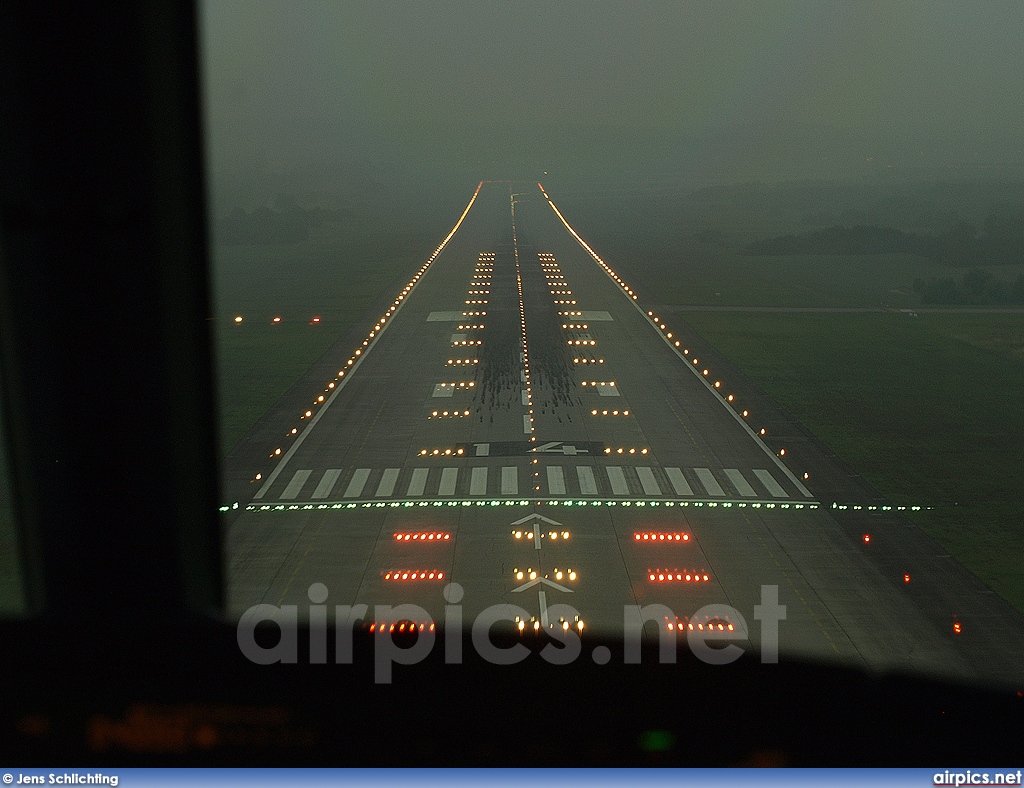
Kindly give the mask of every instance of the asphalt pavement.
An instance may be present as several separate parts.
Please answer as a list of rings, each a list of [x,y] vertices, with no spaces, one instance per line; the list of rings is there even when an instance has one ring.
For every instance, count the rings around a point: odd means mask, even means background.
[[[1024,677],[1024,632],[1019,615],[954,562],[759,394],[709,348],[696,347],[682,322],[672,325],[570,229],[538,184],[484,183],[454,234],[403,289],[367,320],[361,341],[349,338],[311,371],[292,397],[277,408],[259,429],[280,437],[229,462],[228,477],[243,480],[227,534],[229,612],[237,618],[256,605],[295,605],[304,620],[313,605],[360,606],[342,625],[375,629],[477,622],[486,609],[499,610],[495,625],[534,638],[567,630],[581,637],[581,659],[603,660],[609,655],[586,651],[591,631],[629,640],[639,608],[645,637],[662,637],[696,650],[706,633],[770,661],[777,645],[779,655],[850,664],[875,671],[904,670],[971,681],[1012,683]]]

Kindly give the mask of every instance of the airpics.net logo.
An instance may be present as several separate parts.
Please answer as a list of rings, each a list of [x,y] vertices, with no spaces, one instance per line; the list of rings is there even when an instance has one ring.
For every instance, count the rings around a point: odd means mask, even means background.
[[[658,626],[658,663],[675,663],[681,632],[685,631],[686,645],[695,656],[707,664],[722,665],[737,661],[745,650],[731,641],[747,640],[750,633],[744,616],[735,608],[722,604],[707,605],[694,612],[688,620],[729,621],[731,627],[665,627],[664,622],[679,621],[675,613],[663,604],[623,606],[622,663],[640,664],[645,625]],[[353,631],[363,622],[421,622],[411,646],[396,641],[395,626],[377,626],[374,632],[375,683],[391,683],[394,665],[415,665],[428,657],[436,644],[435,625],[427,611],[416,604],[375,605],[371,614],[367,604],[333,606],[335,664],[353,663]],[[298,663],[299,648],[299,606],[260,604],[248,608],[239,620],[236,631],[238,646],[247,659],[259,665]],[[511,628],[532,617],[526,609],[512,604],[495,604],[481,611],[471,623],[471,643],[479,656],[493,665],[513,665],[535,653],[522,643],[501,647],[492,640],[491,631],[500,624]],[[760,623],[760,662],[778,663],[779,623],[786,619],[786,606],[779,604],[778,585],[761,585],[761,602],[753,607],[753,618]],[[325,664],[328,660],[328,587],[316,582],[308,588],[309,658],[311,664]],[[463,663],[463,587],[451,582],[444,589],[445,607],[443,637],[446,664]],[[550,640],[539,652],[541,658],[553,665],[568,665],[581,657],[585,648],[579,631],[570,625],[547,627],[546,634]],[[548,621],[579,621],[579,611],[567,604],[547,605],[543,617]],[[268,624],[276,625],[280,635],[276,644],[268,647],[257,642],[257,627]],[[598,644],[588,654],[597,665],[610,663],[613,651]]]
[[[946,771],[934,773],[933,786],[951,786],[955,787],[962,786],[997,785],[1022,785],[1022,771],[992,772],[981,772],[969,770],[963,771]]]

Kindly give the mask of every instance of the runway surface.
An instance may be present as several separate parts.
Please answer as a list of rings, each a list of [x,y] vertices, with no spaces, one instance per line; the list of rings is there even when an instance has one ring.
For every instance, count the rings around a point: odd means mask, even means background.
[[[237,618],[254,604],[296,605],[304,617],[312,604],[368,606],[353,627],[440,624],[455,604],[465,626],[493,604],[515,605],[520,611],[497,624],[529,636],[567,629],[581,636],[585,660],[590,632],[622,637],[631,609],[645,607],[645,635],[678,638],[682,648],[711,627],[722,639],[770,660],[772,599],[786,607],[777,625],[780,660],[788,656],[1002,683],[1021,680],[1024,640],[1019,616],[890,509],[802,439],[787,450],[762,433],[765,411],[715,355],[692,347],[575,232],[539,184],[483,182],[453,231],[389,305],[367,322],[367,335],[310,374],[310,398],[281,410],[280,440],[232,471],[249,479],[227,533],[229,610]],[[856,498],[847,510],[832,508],[838,490]]]

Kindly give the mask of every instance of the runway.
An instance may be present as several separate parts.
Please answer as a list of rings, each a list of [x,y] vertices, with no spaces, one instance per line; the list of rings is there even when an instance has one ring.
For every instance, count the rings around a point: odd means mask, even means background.
[[[819,453],[770,445],[763,414],[731,373],[675,331],[575,230],[539,184],[482,183],[455,228],[381,314],[370,316],[363,341],[338,353],[329,376],[310,382],[310,397],[282,423],[277,444],[248,460],[250,481],[227,532],[229,612],[236,618],[255,604],[297,605],[302,617],[312,604],[368,606],[353,627],[442,624],[456,602],[466,626],[491,605],[515,605],[517,615],[497,623],[527,637],[569,629],[585,643],[590,632],[621,638],[631,609],[646,609],[645,636],[674,637],[684,649],[693,631],[717,631],[722,639],[770,661],[770,599],[785,607],[778,620],[778,658],[795,657],[977,680],[1020,678],[1024,642],[1019,625],[982,587],[954,583],[924,542],[879,501],[865,501],[861,512],[875,542],[859,540],[831,503],[842,472]],[[999,619],[1007,630],[976,638],[966,622]],[[916,590],[929,584],[954,598],[923,597]],[[388,613],[397,605],[415,605],[422,613]]]

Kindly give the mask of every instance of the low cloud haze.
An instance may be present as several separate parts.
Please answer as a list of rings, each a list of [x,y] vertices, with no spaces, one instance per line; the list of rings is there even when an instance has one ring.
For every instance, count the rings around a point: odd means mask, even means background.
[[[332,190],[332,177],[351,183],[354,173],[384,181],[407,178],[418,186],[433,179],[538,178],[569,182],[685,183],[903,173],[1020,174],[1024,80],[1024,2],[965,3],[948,0],[910,3],[828,0],[687,1],[641,3],[548,1],[401,3],[384,1],[335,3],[208,0],[200,6],[209,162],[216,183],[237,184],[272,173],[307,174],[309,188]]]

